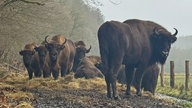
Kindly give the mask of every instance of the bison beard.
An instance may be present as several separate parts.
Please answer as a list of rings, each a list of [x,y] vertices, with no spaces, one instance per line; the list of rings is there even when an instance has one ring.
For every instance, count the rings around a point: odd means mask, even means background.
[[[130,88],[134,73],[135,68],[136,69],[137,77],[138,78],[134,81],[137,83],[136,87],[135,87],[137,91],[136,94],[140,96],[141,96],[141,82],[143,75],[145,69],[151,65],[157,63],[164,64],[169,53],[170,48],[172,43],[176,41],[177,29],[174,35],[173,33],[173,35],[164,28],[158,24],[150,21],[145,21],[133,19],[134,20],[128,20],[123,23],[116,21],[112,21],[106,22],[102,24],[98,31],[98,36],[100,52],[103,65],[103,69],[105,77],[107,88],[107,97],[111,98],[111,88],[112,86],[113,95],[114,99],[120,99],[120,98],[117,93],[116,86],[116,81],[119,69],[123,63],[125,66],[125,70],[127,86],[126,95],[130,95]]]

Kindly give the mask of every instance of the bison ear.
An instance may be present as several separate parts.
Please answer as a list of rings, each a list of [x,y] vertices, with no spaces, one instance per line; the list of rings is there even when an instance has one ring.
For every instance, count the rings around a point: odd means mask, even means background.
[[[171,42],[172,43],[174,43],[177,39],[177,37],[173,36],[172,35]]]
[[[24,51],[20,51],[19,54],[22,55],[24,54]]]

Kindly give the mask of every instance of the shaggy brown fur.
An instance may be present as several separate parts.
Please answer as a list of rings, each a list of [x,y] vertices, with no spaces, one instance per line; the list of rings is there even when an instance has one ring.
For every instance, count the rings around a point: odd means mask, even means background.
[[[23,56],[23,61],[26,68],[28,72],[29,78],[30,79],[32,79],[33,75],[33,71],[35,75],[35,77],[41,77],[41,72],[38,55],[35,51],[34,48],[37,46],[33,43],[29,43],[31,44],[26,44],[24,48],[24,50],[22,50],[18,53],[21,53],[19,54]]]
[[[45,37],[45,46],[49,52],[50,66],[52,74],[55,80],[58,79],[59,73],[60,70],[61,72],[61,77],[63,77],[67,74],[69,74],[69,73],[72,69],[74,60],[75,52],[75,47],[74,43],[70,40],[68,40],[62,35],[58,35],[54,36],[50,42],[47,41],[47,37]]]
[[[91,62],[93,61],[89,59],[91,58],[85,57],[80,61],[80,62],[77,69],[75,74],[75,78],[80,78],[85,77],[87,79],[92,78],[99,77],[103,78],[103,74],[102,73],[99,69],[95,67],[94,62]]]

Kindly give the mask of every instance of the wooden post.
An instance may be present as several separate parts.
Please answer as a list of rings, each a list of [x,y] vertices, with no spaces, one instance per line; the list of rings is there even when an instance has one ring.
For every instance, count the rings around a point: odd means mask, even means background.
[[[164,65],[161,65],[161,70],[160,77],[161,87],[164,87]]]
[[[174,61],[170,61],[170,87],[173,88],[174,88]]]
[[[185,62],[185,71],[186,75],[185,86],[185,90],[189,90],[189,78],[190,80],[189,76],[190,78],[189,65],[189,61],[187,59]]]

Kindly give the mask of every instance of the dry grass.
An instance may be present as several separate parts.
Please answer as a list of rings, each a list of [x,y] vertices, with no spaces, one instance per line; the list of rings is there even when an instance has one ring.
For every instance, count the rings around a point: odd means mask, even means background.
[[[5,107],[6,106],[20,108],[31,108],[31,101],[34,99],[33,94],[25,91],[22,89],[42,89],[40,88],[52,90],[75,89],[97,89],[102,91],[100,92],[105,92],[106,87],[105,86],[105,80],[100,78],[90,79],[86,79],[82,78],[78,79],[75,79],[73,74],[67,75],[67,76],[63,78],[59,78],[58,80],[53,80],[53,78],[52,77],[48,78],[33,78],[32,80],[28,80],[28,77],[26,73],[20,74],[22,73],[10,73],[8,74],[4,72],[6,71],[0,71],[0,74],[5,76],[0,77],[0,89],[4,94],[6,98],[7,101],[1,104],[0,105],[1,106]]]
[[[53,78],[52,77],[48,78],[34,78],[30,80],[28,80],[28,77],[26,73],[20,74],[22,73],[14,73],[6,74],[6,75],[2,72],[0,70],[0,74],[4,74],[4,76],[2,77],[0,77],[0,90],[4,93],[6,98],[7,98],[7,102],[3,105],[7,105],[12,107],[21,108],[31,108],[31,101],[35,100],[34,99],[33,94],[24,90],[29,89],[43,89],[54,90],[73,89],[95,89],[99,91],[99,92],[106,93],[106,87],[105,80],[101,78],[87,79],[82,78],[76,79],[75,79],[73,74],[67,75],[66,77],[62,78],[61,77],[57,80],[53,80]],[[125,91],[126,87],[125,86],[121,84],[117,84],[117,89],[121,91]],[[146,92],[145,94],[144,92],[144,96],[150,96],[151,94]],[[131,87],[132,92],[134,92],[136,91],[132,88]]]

